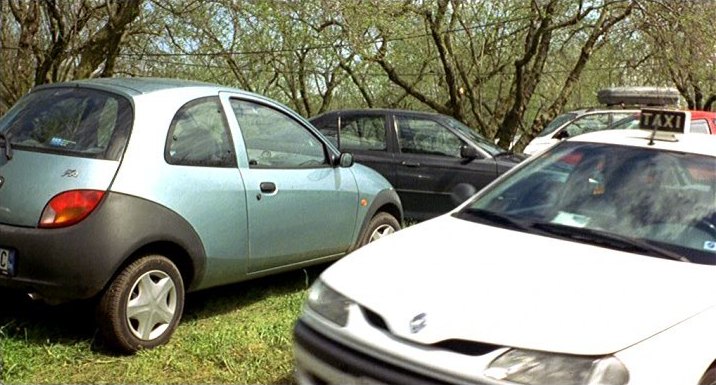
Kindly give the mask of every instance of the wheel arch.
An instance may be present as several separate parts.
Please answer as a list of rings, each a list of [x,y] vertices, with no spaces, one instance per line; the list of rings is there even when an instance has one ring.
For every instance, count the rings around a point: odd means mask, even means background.
[[[191,291],[199,284],[205,272],[206,264],[206,253],[201,239],[191,224],[179,214],[168,208],[153,202],[136,197],[114,193],[109,196],[101,215],[104,229],[122,229],[113,234],[109,234],[105,231],[96,234],[97,238],[112,245],[103,251],[115,255],[110,277],[104,283],[104,290],[129,265],[144,256],[152,254],[160,254],[172,261],[180,271],[186,291]]]
[[[359,246],[361,238],[373,217],[381,212],[385,212],[395,217],[400,225],[403,226],[403,211],[400,199],[397,193],[393,188],[388,190],[382,190],[376,195],[362,220],[360,228],[349,251],[353,251]]]
[[[197,273],[199,268],[194,261],[187,250],[175,242],[167,241],[156,241],[145,244],[131,253],[115,271],[112,278],[108,281],[107,286],[128,266],[145,256],[152,255],[160,255],[170,260],[177,268],[181,275],[186,291],[190,291],[194,282],[198,281]]]

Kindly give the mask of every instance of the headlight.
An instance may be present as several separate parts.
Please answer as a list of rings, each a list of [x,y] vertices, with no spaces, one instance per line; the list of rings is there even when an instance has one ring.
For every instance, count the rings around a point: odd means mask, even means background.
[[[593,385],[623,385],[627,383],[629,378],[628,371],[618,359],[612,356],[598,357],[579,356],[513,349],[500,356],[491,363],[485,372],[486,376],[499,380],[507,380],[514,383],[534,385],[572,385],[576,384]]]
[[[348,311],[348,306],[352,303],[349,299],[327,286],[318,278],[310,288],[307,303],[308,307],[325,318],[341,326],[347,325]]]

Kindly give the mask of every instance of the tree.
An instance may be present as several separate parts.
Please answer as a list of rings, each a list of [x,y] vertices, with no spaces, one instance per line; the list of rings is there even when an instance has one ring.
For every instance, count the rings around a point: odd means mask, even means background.
[[[663,69],[684,98],[689,109],[712,110],[716,101],[716,53],[711,30],[716,11],[716,3],[710,1],[688,0],[675,2],[666,0],[644,0],[639,3],[639,10],[642,16],[639,30],[643,32],[646,43],[650,45],[653,58],[653,67]]]
[[[122,42],[131,24],[140,16],[142,0],[107,0],[100,2],[85,0],[78,2],[64,2],[55,0],[35,1],[11,0],[0,0],[1,10],[10,12],[0,12],[0,112],[8,108],[33,86],[63,80],[96,76],[112,76]]]
[[[525,118],[525,114],[544,72],[555,41],[560,33],[565,34],[563,45],[577,40],[581,47],[578,57],[572,59],[574,64],[566,77],[559,93],[555,95],[551,106],[536,118],[529,131],[524,132],[519,145],[523,146],[561,111],[575,87],[592,53],[603,45],[604,38],[615,25],[625,19],[632,11],[634,3],[626,1],[586,2],[581,1],[577,4],[556,0],[551,0],[543,4],[535,0],[531,2],[530,13],[532,19],[524,35],[524,49],[514,62],[514,79],[512,84],[513,96],[511,105],[506,114],[498,132],[498,143],[504,147],[509,147]],[[585,36],[580,39],[575,38],[581,34]]]

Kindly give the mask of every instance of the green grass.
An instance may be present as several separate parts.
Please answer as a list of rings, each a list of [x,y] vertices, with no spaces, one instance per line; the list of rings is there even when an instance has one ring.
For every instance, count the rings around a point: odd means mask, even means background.
[[[85,383],[100,384],[113,383],[190,384],[194,383],[293,384],[292,328],[301,310],[308,284],[314,280],[325,266],[321,266],[189,294],[182,320],[173,337],[167,345],[128,356],[117,355],[105,349],[96,336],[92,304],[80,303],[50,306],[30,301],[10,293],[2,292],[0,315],[1,382],[7,384],[30,383]]]

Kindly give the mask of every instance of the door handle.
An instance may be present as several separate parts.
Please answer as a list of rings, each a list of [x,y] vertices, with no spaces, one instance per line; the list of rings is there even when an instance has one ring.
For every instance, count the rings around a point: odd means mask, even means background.
[[[261,182],[260,185],[260,191],[263,193],[272,193],[276,192],[276,187],[275,183],[271,182]]]
[[[420,167],[420,163],[418,162],[414,162],[405,161],[401,162],[401,165],[408,167]]]

